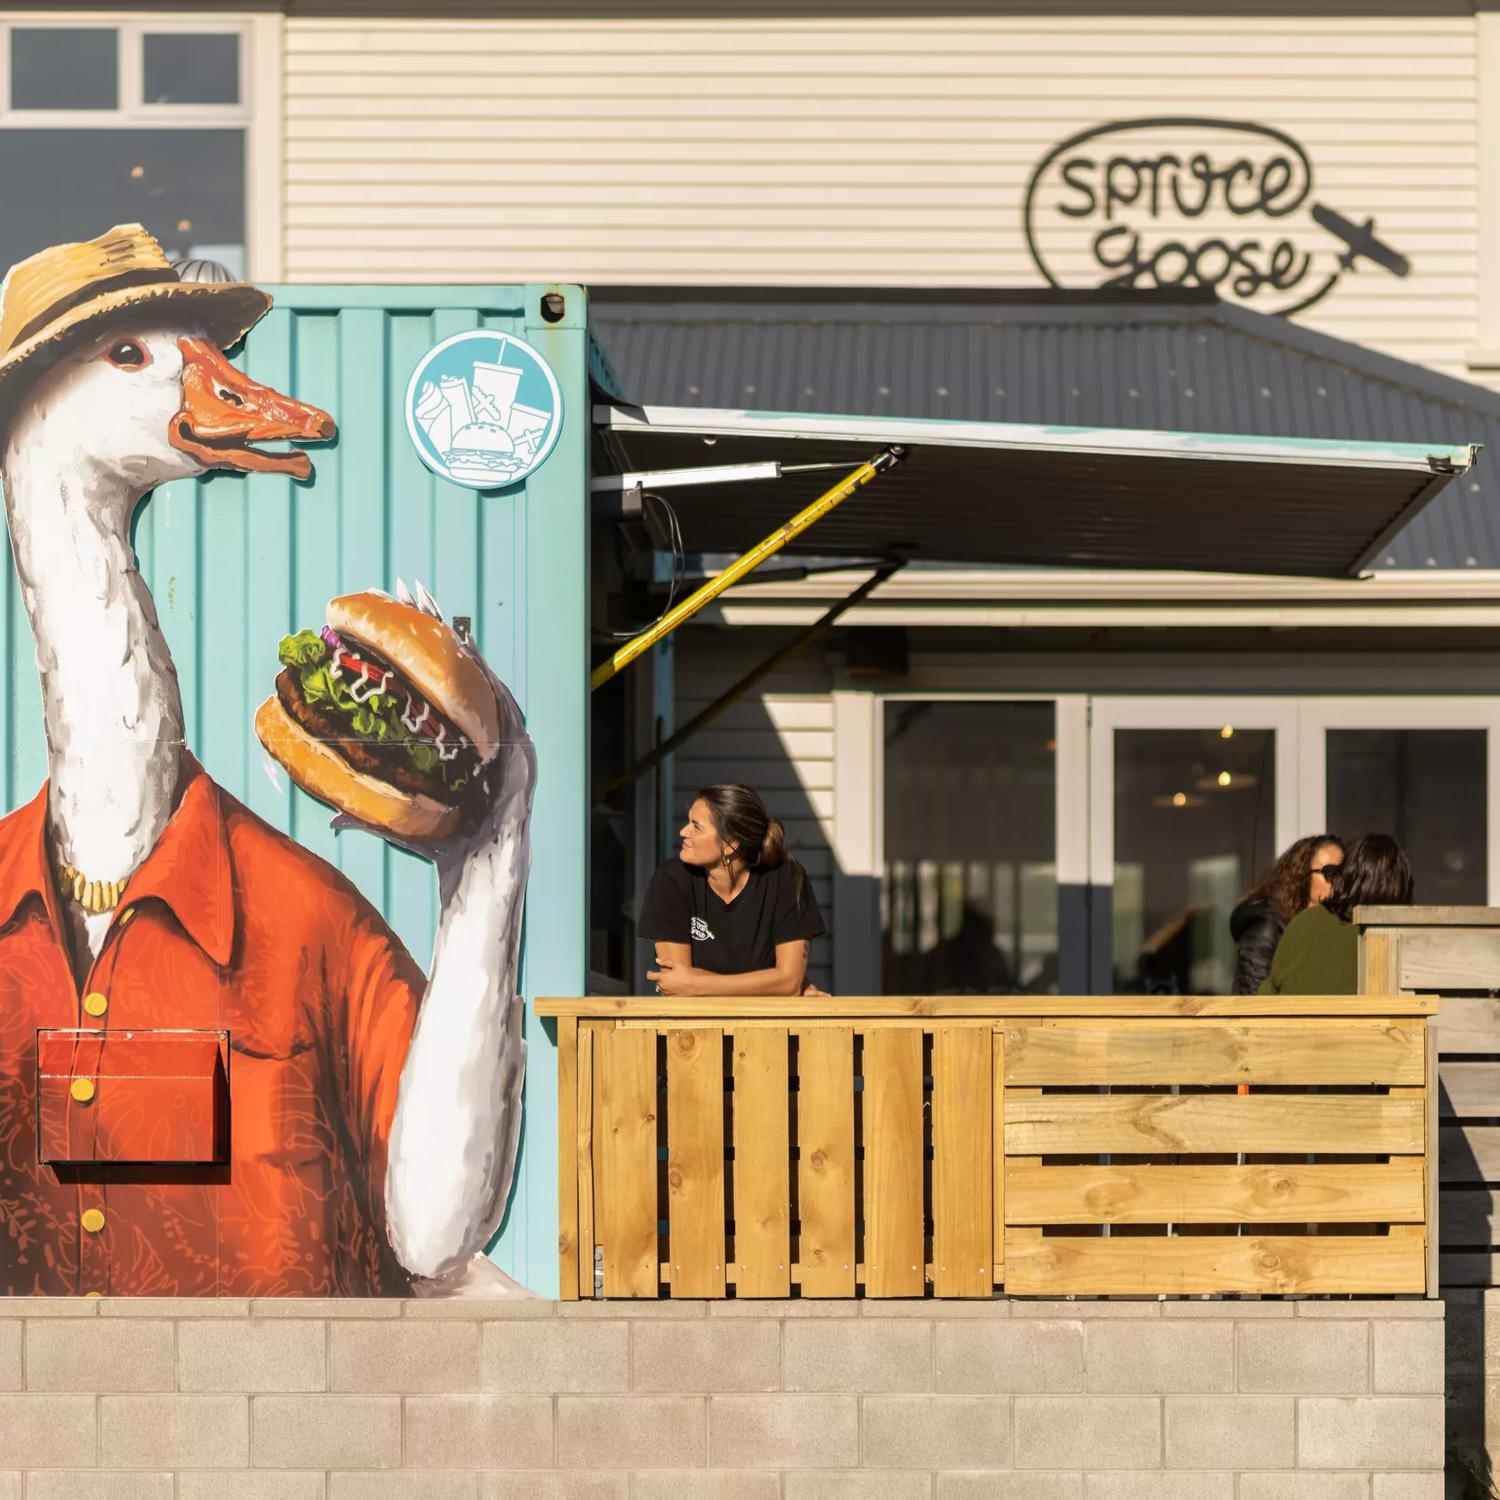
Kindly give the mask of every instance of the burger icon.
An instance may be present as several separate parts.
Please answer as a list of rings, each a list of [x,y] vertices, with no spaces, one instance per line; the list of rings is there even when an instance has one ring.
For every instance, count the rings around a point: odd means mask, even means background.
[[[474,421],[454,432],[453,440],[444,457],[451,476],[458,481],[484,487],[503,484],[518,472],[522,465],[516,454],[514,441],[504,427],[489,421]]]

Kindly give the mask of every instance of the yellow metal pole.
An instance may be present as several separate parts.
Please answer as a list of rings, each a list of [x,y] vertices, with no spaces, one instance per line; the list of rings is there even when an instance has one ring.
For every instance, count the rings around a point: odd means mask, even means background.
[[[591,690],[596,690],[625,667],[736,582],[745,577],[768,558],[880,474],[905,459],[905,450],[894,446],[882,451],[812,502],[797,515],[661,617],[655,624],[629,641],[595,669],[591,677]]]

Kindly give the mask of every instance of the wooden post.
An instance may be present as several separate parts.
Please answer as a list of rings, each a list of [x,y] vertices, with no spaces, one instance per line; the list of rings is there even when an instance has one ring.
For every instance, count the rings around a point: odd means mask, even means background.
[[[559,1017],[557,1021],[558,1059],[559,1189],[560,1296],[562,1300],[577,1300],[579,1295],[579,1272],[580,1258],[578,1212],[579,1207],[578,1176],[577,1104],[578,1096],[577,1057],[578,1020],[574,1017]],[[591,1245],[587,1256],[592,1261]]]

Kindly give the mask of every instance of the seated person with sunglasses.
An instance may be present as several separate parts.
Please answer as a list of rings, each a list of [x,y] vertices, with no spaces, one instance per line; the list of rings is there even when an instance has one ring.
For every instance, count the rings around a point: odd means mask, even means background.
[[[1332,892],[1318,905],[1308,907],[1289,924],[1276,950],[1270,973],[1259,989],[1262,994],[1311,995],[1354,994],[1358,992],[1358,936],[1351,917],[1359,906],[1408,905],[1413,898],[1413,878],[1409,860],[1395,838],[1375,833],[1352,841],[1335,875]]]
[[[1333,880],[1344,857],[1343,842],[1331,832],[1303,837],[1287,848],[1272,868],[1245,892],[1231,914],[1230,931],[1236,946],[1236,963],[1232,994],[1241,995],[1255,994],[1270,971],[1272,960],[1285,929],[1302,910],[1321,904],[1331,892]]]

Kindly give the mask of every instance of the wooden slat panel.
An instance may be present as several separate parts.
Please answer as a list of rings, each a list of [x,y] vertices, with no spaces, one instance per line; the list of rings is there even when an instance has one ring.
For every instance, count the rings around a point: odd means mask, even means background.
[[[595,1068],[599,1097],[599,1133],[596,1144],[598,1232],[603,1248],[604,1296],[655,1299],[659,1290],[658,1246],[656,1033],[646,1031],[613,1029],[599,1032],[595,1039]]]
[[[557,1045],[559,1144],[559,1225],[560,1291],[562,1300],[576,1300],[578,1294],[580,1253],[579,1244],[579,1183],[578,1176],[577,1103],[579,1083],[577,1063],[578,1022],[573,1018],[558,1020]]]
[[[1398,939],[1398,974],[1400,988],[1433,990],[1500,989],[1500,930],[1456,927],[1439,930],[1401,932]]]
[[[1423,1149],[1425,1123],[1422,1099],[1367,1095],[1258,1095],[1117,1094],[1112,1096],[1045,1096],[1030,1099],[1006,1097],[1006,1155],[1125,1153],[1295,1152],[1420,1153]]]
[[[994,1258],[994,1280],[997,1286],[1004,1283],[1003,1255],[1006,1215],[1004,1131],[1005,1047],[1003,1032],[996,1030],[992,1036],[991,1074],[993,1086],[991,1112],[991,1179],[993,1184],[992,1225],[992,1251]]]
[[[734,1188],[736,1295],[741,1298],[788,1297],[790,1289],[790,1176],[788,1032],[783,1028],[736,1029],[733,1050],[734,1102]]]
[[[1445,1061],[1440,1063],[1440,1085],[1439,1100],[1440,1114],[1445,1124],[1454,1117],[1500,1117],[1500,1063]]]
[[[1436,1022],[1441,1054],[1500,1054],[1500,1000],[1487,997],[1443,997],[1440,1003]]]
[[[1427,1295],[1434,1298],[1440,1295],[1439,1241],[1440,1224],[1439,1133],[1439,1043],[1435,1027],[1429,1022],[1425,1029],[1426,1068],[1423,1100],[1425,1117],[1424,1194],[1424,1236]]]
[[[925,1288],[925,1249],[922,1032],[917,1026],[880,1028],[866,1033],[863,1040],[864,1256],[865,1295],[873,1298],[922,1296]]]
[[[1186,1024],[1049,1026],[1016,1024],[1005,1026],[1006,1083],[1036,1085],[1094,1085],[1237,1084],[1291,1085],[1422,1084],[1425,1061],[1424,1033],[1419,1023],[1398,1024],[1379,1021],[1307,1022],[1258,1022],[1242,1025],[1202,1020]]]
[[[594,1124],[597,1106],[594,1082],[594,1046],[596,1034],[602,1023],[586,1022],[580,1024],[577,1045],[576,1136],[577,1148],[578,1244],[576,1296],[591,1299],[595,1292],[594,1264],[595,1228],[594,1197],[595,1193],[594,1152],[595,1131]],[[560,1095],[560,1110],[565,1106]]]
[[[1500,1182],[1500,1127],[1471,1125],[1465,1126],[1444,1124],[1439,1130],[1440,1180],[1443,1184],[1485,1182]]]
[[[1426,1280],[1421,1238],[1374,1236],[1136,1236],[1092,1237],[1050,1236],[1028,1240],[1017,1235],[1006,1245],[1007,1293],[1018,1296],[1244,1293],[1421,1293]]]
[[[800,1227],[798,1261],[802,1294],[809,1297],[853,1297],[855,1286],[853,1031],[847,1028],[809,1030],[799,1036],[797,1115],[798,1189]]]
[[[723,1298],[725,1291],[724,1085],[721,1029],[696,1027],[667,1033],[668,1229],[672,1296],[683,1298]]]
[[[992,1141],[992,1039],[980,1030],[938,1028],[933,1039],[932,1133],[933,1145],[933,1240],[934,1290],[939,1297],[988,1296],[993,1292]]]
[[[1004,1175],[1008,1223],[1014,1225],[1321,1222],[1414,1222],[1423,1219],[1423,1176],[1421,1160],[1413,1156],[1384,1164],[1359,1164],[1060,1166],[1007,1166]]]
[[[1357,987],[1362,994],[1388,994],[1400,989],[1398,977],[1398,934],[1388,930],[1375,930],[1362,933],[1358,940],[1357,975]]]
[[[1438,999],[1430,995],[1361,995],[1347,996],[1191,996],[1169,995],[1085,996],[931,996],[735,997],[733,1018],[800,1020],[899,1018],[937,1019],[964,1018],[1007,1020],[1041,1017],[1169,1019],[1175,1017],[1401,1016],[1433,1014]],[[538,1016],[697,1020],[713,1025],[723,1020],[727,1007],[722,1000],[685,997],[595,995],[540,998],[535,1003]]]

